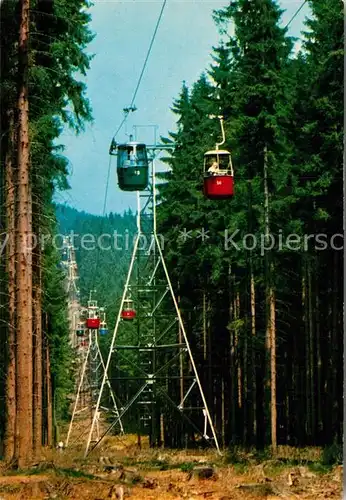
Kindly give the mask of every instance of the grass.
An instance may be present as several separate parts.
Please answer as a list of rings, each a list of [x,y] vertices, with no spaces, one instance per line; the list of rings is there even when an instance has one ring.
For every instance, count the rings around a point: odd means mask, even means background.
[[[264,464],[267,472],[273,475],[280,474],[285,468],[290,467],[304,466],[309,468],[310,471],[319,474],[326,474],[330,472],[335,465],[342,462],[341,446],[333,445],[323,450],[317,447],[305,448],[296,448],[285,446],[279,446],[275,455],[272,454],[270,449],[245,451],[244,448],[234,446],[229,450],[224,459],[224,464],[233,466],[235,471],[239,473],[246,473],[251,466]]]
[[[195,466],[196,464],[192,462],[185,462],[181,464],[178,464],[178,466],[182,472],[191,472]]]
[[[75,478],[79,478],[93,480],[98,480],[98,478],[92,474],[86,473],[77,469],[63,468],[56,468],[55,471],[57,475],[67,477]]]
[[[4,485],[0,486],[0,493],[6,493],[11,494],[20,493],[23,489],[23,487],[24,486],[16,484],[18,485]]]
[[[258,450],[253,449],[245,450],[241,447],[233,446],[222,458],[201,451],[194,455],[192,451],[155,450],[149,449],[132,452],[130,456],[123,456],[119,458],[119,462],[123,465],[137,467],[144,470],[156,470],[161,471],[179,469],[183,472],[189,472],[199,463],[199,459],[203,456],[205,465],[209,465],[213,464],[219,468],[223,468],[232,465],[235,473],[244,474],[248,472],[252,468],[263,464],[265,468],[265,473],[275,476],[279,475],[287,468],[301,466],[307,467],[312,472],[318,474],[325,474],[331,471],[332,467],[335,463],[335,457],[338,457],[339,448],[335,447],[330,449],[323,450],[317,447],[305,448],[295,448],[287,446],[279,446],[275,455],[272,454],[270,449]]]
[[[333,468],[333,465],[325,465],[319,462],[314,463],[314,462],[308,465],[309,470],[314,473],[317,474],[321,475],[326,474],[331,472]]]
[[[237,474],[245,474],[248,470],[248,465],[244,463],[236,463],[232,464],[234,469]]]
[[[156,459],[156,458],[144,460],[137,459],[134,457],[125,457],[121,460],[121,464],[125,466],[136,466],[142,469],[151,470],[157,470],[162,471],[179,469],[183,472],[189,472],[196,466],[196,462],[188,461],[184,461],[172,462],[166,459],[162,460]]]

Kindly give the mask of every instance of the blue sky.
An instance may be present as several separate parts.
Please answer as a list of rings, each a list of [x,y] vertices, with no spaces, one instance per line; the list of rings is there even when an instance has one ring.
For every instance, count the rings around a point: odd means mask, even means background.
[[[89,9],[92,16],[91,30],[97,34],[87,51],[95,54],[87,78],[88,94],[93,110],[94,123],[86,126],[86,131],[77,137],[67,129],[61,136],[59,142],[65,146],[65,155],[69,159],[71,174],[69,178],[71,189],[57,195],[57,201],[100,216],[103,211],[105,187],[109,161],[108,151],[110,142],[123,117],[123,108],[129,106],[139,77],[162,4],[162,0],[144,0],[110,1],[94,0],[94,5]],[[118,141],[125,141],[134,130],[133,125],[146,126],[138,128],[138,140],[149,143],[154,142],[154,129],[150,125],[158,125],[158,135],[167,135],[168,131],[175,129],[175,116],[169,109],[179,93],[184,79],[189,87],[210,64],[212,47],[218,45],[219,35],[212,18],[212,11],[226,6],[228,1],[184,0],[168,0],[163,15],[144,75],[135,102],[138,111],[130,114],[126,124],[117,137]],[[116,177],[116,161],[113,157],[106,210],[121,213],[130,207],[135,210],[136,202],[135,193],[124,193],[118,189]],[[285,11],[282,17],[283,26],[287,23],[304,0],[279,0],[279,4]],[[308,9],[306,4],[291,24],[289,34],[299,38]]]

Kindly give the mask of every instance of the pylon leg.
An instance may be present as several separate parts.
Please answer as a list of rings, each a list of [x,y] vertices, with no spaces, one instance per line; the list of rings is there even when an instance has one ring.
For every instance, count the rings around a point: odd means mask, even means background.
[[[218,452],[221,453],[218,442],[214,427],[210,414],[201,383],[198,374],[194,360],[190,347],[183,322],[181,317],[180,312],[174,293],[168,272],[164,259],[162,251],[156,234],[155,233],[155,237],[161,259],[162,264],[170,290],[172,299],[173,300],[180,327],[183,334],[186,345],[189,355],[190,361],[192,365],[194,373],[204,405],[204,409],[212,432],[216,447]],[[206,435],[206,432],[203,433]]]
[[[119,416],[119,412],[118,409],[113,390],[110,383],[106,370],[102,354],[99,347],[98,341],[96,339],[96,343],[102,367],[103,367],[103,371],[106,375],[106,383],[109,389],[110,394],[116,415]],[[124,431],[123,425],[121,419],[119,419],[119,423],[122,435]]]

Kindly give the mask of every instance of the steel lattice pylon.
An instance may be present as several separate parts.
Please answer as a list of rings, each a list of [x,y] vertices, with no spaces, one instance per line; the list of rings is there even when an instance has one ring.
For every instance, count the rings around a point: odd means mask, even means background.
[[[187,443],[177,440],[187,429],[186,424],[173,438],[169,431],[177,426],[177,420],[188,424],[191,439],[195,440],[195,433],[204,437],[207,441],[212,442],[220,453],[219,445],[190,346],[165,262],[162,250],[162,240],[156,230],[155,151],[169,148],[149,145],[148,150],[151,156],[151,182],[147,190],[137,194],[137,233],[119,310],[110,346],[104,374],[90,429],[85,451],[86,457],[134,406],[137,410],[136,414],[138,434],[143,433],[148,434],[152,446],[167,443],[180,446]],[[92,438],[97,422],[97,416],[107,382],[110,365],[113,359],[117,370],[117,376],[111,378],[111,382],[118,385],[117,396],[119,400],[125,395],[126,399],[119,409],[119,415],[91,448]],[[133,323],[121,318],[124,304],[129,297],[136,305],[136,317]]]
[[[118,418],[119,414],[115,396],[110,383],[108,377],[105,378],[106,387],[108,390],[108,397],[111,408],[104,406],[98,406],[96,414],[94,413],[100,390],[101,379],[105,373],[105,365],[100,348],[98,340],[99,329],[87,329],[87,342],[84,337],[77,348],[77,374],[76,395],[65,445],[67,448],[72,438],[72,444],[80,441],[90,429],[90,425],[95,421],[92,438],[96,441],[99,439],[100,431],[100,423],[105,424],[101,420],[101,411],[112,412],[114,418]],[[96,301],[92,301],[91,296],[88,305],[88,309],[81,310],[81,316],[87,315],[91,307],[99,311]],[[123,433],[122,419],[118,419],[118,424],[119,432]]]
[[[77,345],[76,330],[76,326],[79,319],[80,304],[79,303],[79,291],[77,285],[78,278],[77,265],[75,255],[75,251],[72,243],[70,237],[66,236],[63,240],[62,265],[65,271],[65,288],[68,299],[68,312],[70,335],[70,345],[75,348]]]

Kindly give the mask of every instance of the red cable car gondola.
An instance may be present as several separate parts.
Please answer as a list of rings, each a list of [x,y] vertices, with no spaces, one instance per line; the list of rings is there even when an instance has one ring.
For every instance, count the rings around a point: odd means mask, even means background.
[[[98,329],[100,326],[99,307],[98,309],[97,302],[90,299],[89,298],[88,305],[88,316],[86,320],[86,327],[89,329]]]
[[[86,323],[86,327],[89,329],[98,329],[100,326],[100,319],[98,318],[87,318]]]
[[[232,197],[234,193],[234,179],[230,153],[226,150],[213,150],[205,153],[204,158],[204,195],[210,199],[227,199]]]
[[[219,199],[219,200],[231,198],[234,194],[234,175],[230,152],[226,150],[219,150],[219,146],[225,143],[225,135],[223,125],[223,117],[219,117],[223,137],[223,141],[216,145],[216,150],[207,151],[204,156],[204,182],[203,191],[205,196],[210,199]]]
[[[135,319],[136,315],[136,312],[133,307],[133,301],[130,299],[125,299],[124,302],[123,309],[121,312],[121,318],[125,320],[131,320]]]

